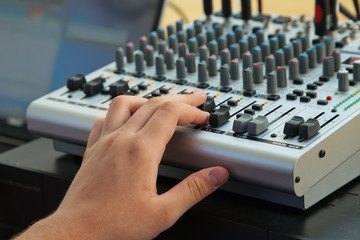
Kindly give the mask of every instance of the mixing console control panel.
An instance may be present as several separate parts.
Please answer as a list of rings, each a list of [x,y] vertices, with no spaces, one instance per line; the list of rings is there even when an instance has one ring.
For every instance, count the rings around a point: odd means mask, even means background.
[[[291,17],[259,15],[248,16],[226,11],[213,12],[206,10],[207,16],[186,25],[181,21],[145,35],[136,43],[129,43],[115,51],[115,62],[86,75],[78,74],[68,79],[65,86],[33,102],[28,109],[28,126],[30,131],[54,139],[55,146],[58,150],[82,156],[92,125],[96,119],[104,117],[113,98],[120,95],[132,95],[150,98],[171,94],[190,94],[203,90],[209,98],[199,108],[210,113],[209,125],[179,127],[168,145],[163,161],[164,167],[162,174],[179,178],[182,169],[193,170],[220,164],[230,171],[232,181],[223,189],[246,195],[305,209],[309,207],[360,174],[360,59],[358,25],[345,22],[339,23],[337,29],[326,36],[316,36],[313,21],[304,17]]]

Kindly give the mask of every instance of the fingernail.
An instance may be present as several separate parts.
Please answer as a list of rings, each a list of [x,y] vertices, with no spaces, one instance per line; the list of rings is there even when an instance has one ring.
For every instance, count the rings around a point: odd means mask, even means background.
[[[194,94],[199,95],[204,95],[206,93],[202,91],[198,91]]]
[[[214,187],[218,187],[222,185],[228,180],[229,176],[229,175],[228,171],[224,168],[220,167],[216,167],[210,171],[209,176],[210,181]]]
[[[208,112],[203,111],[204,117],[205,115],[207,119],[208,118],[210,117],[210,113]]]

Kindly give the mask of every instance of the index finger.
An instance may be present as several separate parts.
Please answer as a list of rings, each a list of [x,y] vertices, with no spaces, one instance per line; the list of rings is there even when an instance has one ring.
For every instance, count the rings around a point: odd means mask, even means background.
[[[209,113],[201,111],[197,107],[182,103],[167,101],[157,108],[157,109],[142,129],[138,132],[141,136],[143,140],[147,142],[152,148],[160,150],[161,154],[167,144],[173,135],[175,131],[177,125],[187,125],[192,123],[199,124],[204,124],[208,122],[209,117]]]
[[[200,93],[185,95],[176,95],[176,94],[159,97],[154,98],[145,103],[139,110],[134,113],[132,117],[128,120],[124,126],[131,131],[136,132],[141,130],[148,122],[160,106],[166,102],[171,102],[175,104],[178,103],[182,103],[191,106],[195,106],[194,108],[200,105],[206,101],[206,95],[202,92],[198,92]],[[159,119],[159,124],[163,122],[162,119]],[[173,112],[173,114],[177,114],[177,112]]]

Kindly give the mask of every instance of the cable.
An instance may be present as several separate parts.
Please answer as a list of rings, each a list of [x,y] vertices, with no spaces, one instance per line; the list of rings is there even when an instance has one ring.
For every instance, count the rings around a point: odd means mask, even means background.
[[[174,11],[183,19],[184,23],[188,23],[190,21],[189,19],[183,10],[176,4],[172,1],[168,1],[168,7],[173,9],[173,11]]]
[[[353,15],[340,3],[339,6],[340,4],[340,12],[344,15],[351,20],[356,21],[357,21],[355,16]]]
[[[262,13],[262,0],[258,0],[258,11],[261,16]]]
[[[357,16],[357,20],[360,20],[360,11],[359,4],[358,0],[353,0],[354,5],[356,12]]]

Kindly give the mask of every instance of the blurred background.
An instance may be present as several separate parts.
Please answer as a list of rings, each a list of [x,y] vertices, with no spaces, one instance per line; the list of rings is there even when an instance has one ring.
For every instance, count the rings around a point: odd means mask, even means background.
[[[308,17],[313,17],[315,10],[315,0],[263,0],[263,13],[270,14],[279,14],[289,16],[305,15]],[[168,0],[168,5],[165,11],[164,18],[163,16],[162,26],[165,26],[170,23],[173,23],[181,18],[185,20],[192,21],[198,18],[204,14],[202,9],[202,0]],[[354,6],[352,0],[339,0],[341,4],[345,6],[352,14],[355,14]],[[232,0],[233,9],[240,9],[240,0]],[[213,1],[214,6],[212,7],[215,9],[221,9],[221,0],[216,0],[218,1]],[[252,0],[252,8],[255,12],[258,8],[258,0]],[[347,18],[340,14],[340,20],[347,20]]]

